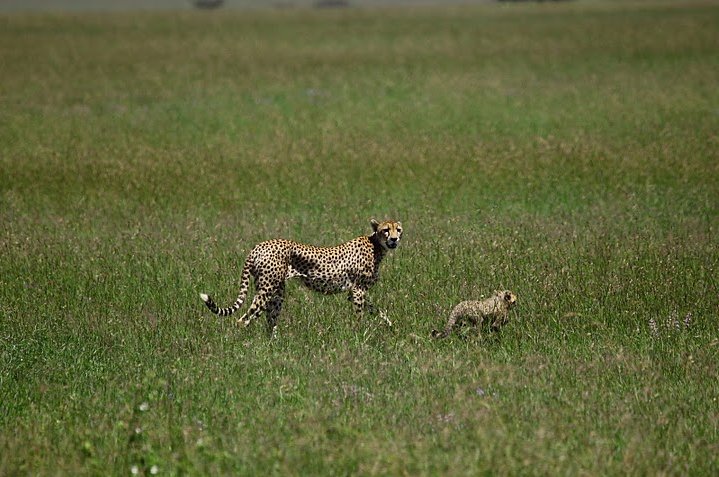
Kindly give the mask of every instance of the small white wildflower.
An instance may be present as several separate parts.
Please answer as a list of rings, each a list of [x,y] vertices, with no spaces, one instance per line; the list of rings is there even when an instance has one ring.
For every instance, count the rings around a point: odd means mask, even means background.
[[[149,404],[146,402],[142,402],[139,406],[139,410],[143,412],[147,411],[149,408]]]
[[[691,326],[692,322],[692,313],[690,312],[688,312],[683,320],[685,328],[689,328]]]
[[[678,314],[676,310],[673,310],[667,318],[665,325],[667,329],[670,333],[672,329],[679,329]]]
[[[139,427],[136,427],[134,431],[136,435],[137,433],[138,435],[142,433],[142,431],[141,427],[137,426]]]
[[[130,470],[132,475],[138,475],[139,473],[139,469],[137,465],[133,465]]]
[[[652,335],[656,336],[658,333],[658,327],[656,321],[653,319],[655,318],[650,318],[649,323],[649,327],[652,334]]]
[[[158,473],[159,469],[157,465],[152,465],[150,469],[150,474],[155,475]]]
[[[449,413],[447,414],[438,414],[437,416],[437,420],[444,423],[448,423],[452,421],[454,418],[454,413]]]

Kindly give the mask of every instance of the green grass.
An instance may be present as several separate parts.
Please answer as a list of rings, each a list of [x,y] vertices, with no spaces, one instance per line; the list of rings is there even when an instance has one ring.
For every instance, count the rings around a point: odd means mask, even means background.
[[[129,475],[130,469],[161,475],[716,475],[719,470],[719,288],[719,7],[713,3],[576,3],[489,6],[469,8],[375,9],[0,16],[0,475]],[[322,297],[290,283],[277,340],[268,340],[262,322],[243,330],[208,313],[197,294],[210,291],[222,305],[234,299],[244,255],[259,241],[279,236],[319,245],[335,244],[368,232],[370,217],[401,219],[406,232],[402,244],[383,264],[382,278],[369,295],[396,323],[391,331],[373,318],[358,322],[344,296]],[[432,341],[429,336],[457,301],[485,296],[500,287],[515,290],[520,301],[509,325],[500,334]]]

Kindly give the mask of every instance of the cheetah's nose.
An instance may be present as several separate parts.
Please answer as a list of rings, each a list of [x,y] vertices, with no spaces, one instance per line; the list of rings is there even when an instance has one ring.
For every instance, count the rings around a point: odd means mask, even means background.
[[[387,243],[388,248],[389,248],[393,249],[397,247],[398,243],[397,239],[389,239]]]

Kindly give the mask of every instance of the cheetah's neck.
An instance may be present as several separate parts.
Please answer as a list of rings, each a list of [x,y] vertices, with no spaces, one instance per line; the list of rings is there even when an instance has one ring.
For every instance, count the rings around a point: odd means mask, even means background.
[[[373,246],[373,252],[375,267],[375,269],[378,269],[379,265],[387,252],[387,250],[382,246],[379,238],[376,233],[374,233],[368,237]]]

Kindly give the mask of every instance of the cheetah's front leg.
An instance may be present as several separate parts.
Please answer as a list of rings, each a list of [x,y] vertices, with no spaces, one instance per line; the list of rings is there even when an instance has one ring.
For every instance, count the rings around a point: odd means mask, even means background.
[[[267,323],[268,333],[271,338],[275,338],[277,335],[277,328],[279,317],[283,303],[285,284],[284,286],[284,281],[279,287],[272,299],[268,303],[266,312],[267,316]]]
[[[362,316],[365,312],[372,315],[379,313],[380,318],[384,321],[391,327],[392,323],[387,316],[386,312],[383,310],[378,311],[372,303],[366,298],[367,290],[363,288],[357,287],[352,289],[348,298],[353,304],[355,311],[358,316]]]

